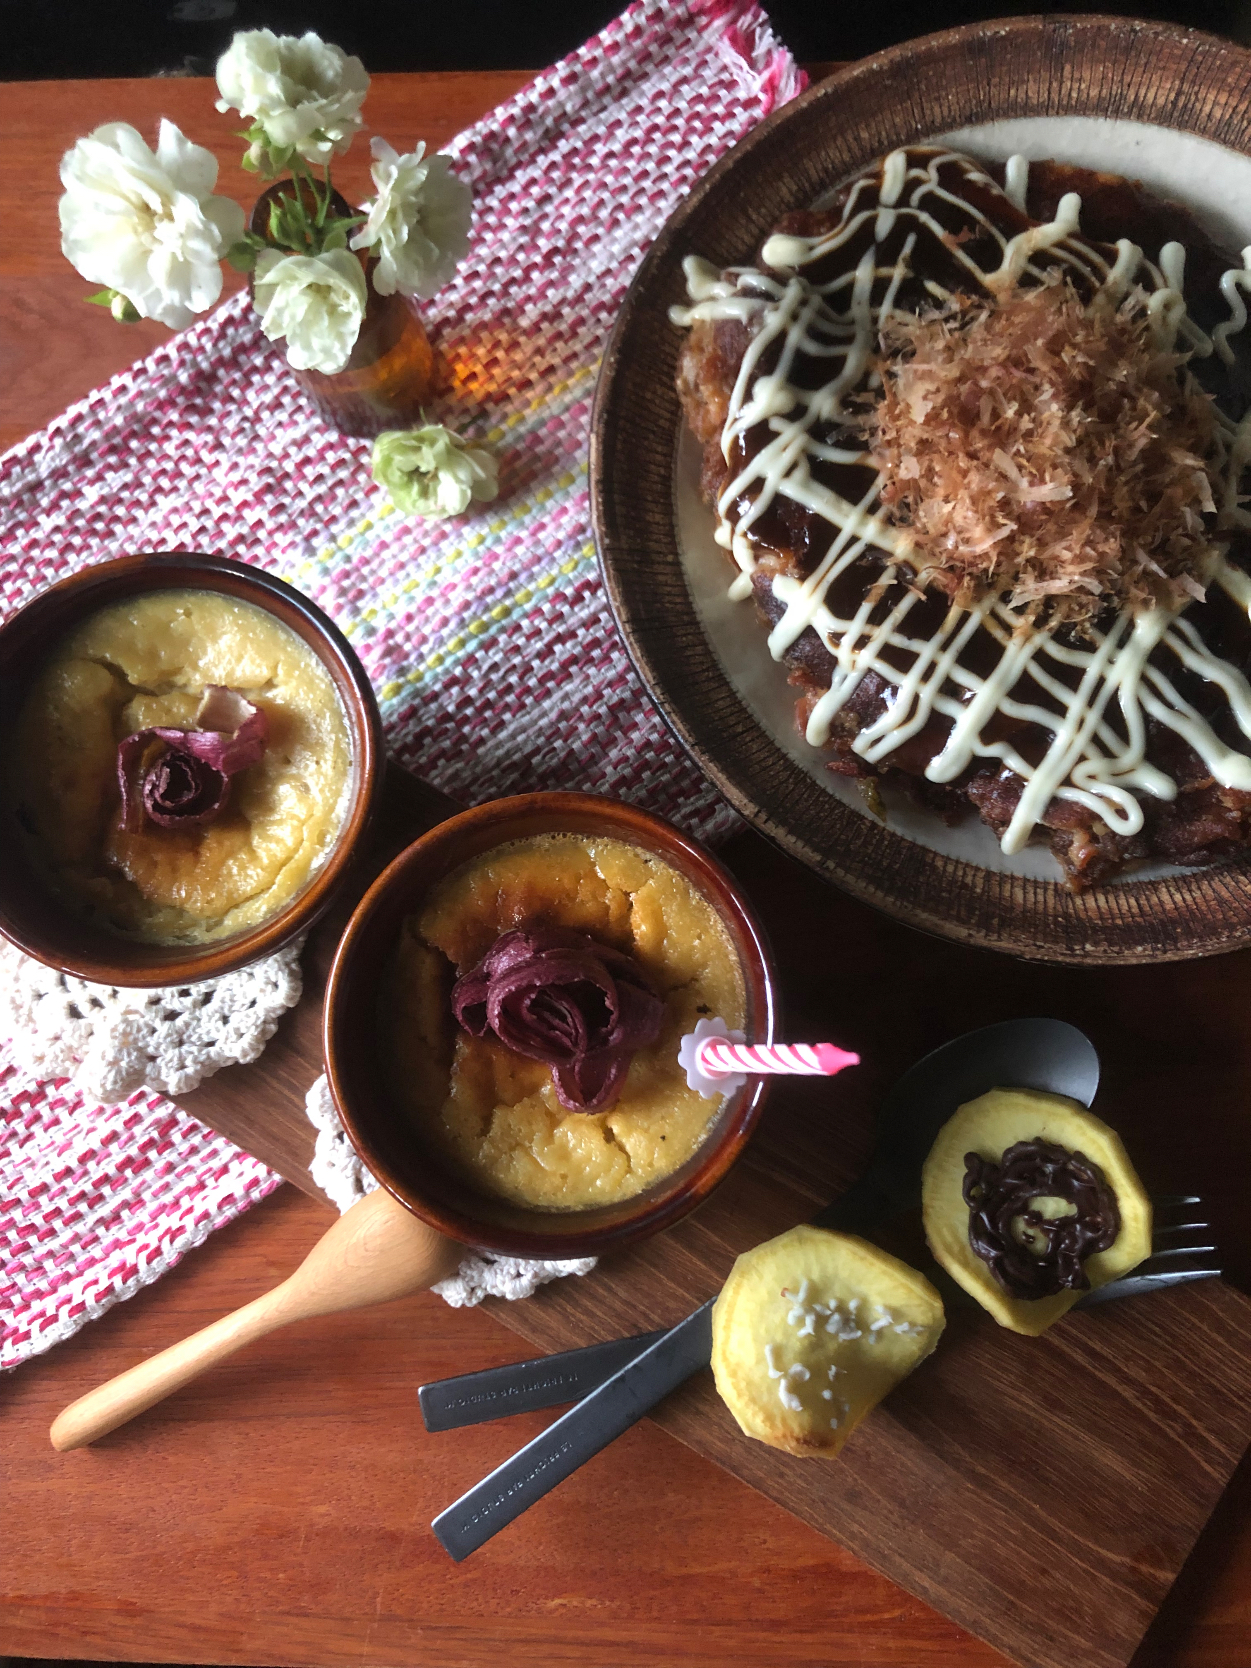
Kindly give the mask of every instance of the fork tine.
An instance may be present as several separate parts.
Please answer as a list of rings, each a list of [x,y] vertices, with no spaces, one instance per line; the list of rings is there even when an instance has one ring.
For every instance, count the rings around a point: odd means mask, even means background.
[[[1086,1308],[1117,1299],[1179,1284],[1208,1278],[1219,1277],[1221,1270],[1214,1268],[1162,1270],[1154,1273],[1138,1271],[1127,1275],[1085,1294],[1078,1307]]]
[[[1191,1249],[1197,1254],[1206,1254],[1214,1250],[1213,1246],[1185,1245],[1186,1236],[1212,1236],[1213,1230],[1208,1222],[1200,1219],[1205,1213],[1194,1208],[1203,1204],[1198,1195],[1176,1195],[1153,1198],[1154,1214],[1152,1241],[1153,1255],[1176,1254],[1181,1250]]]
[[[1194,1208],[1203,1204],[1198,1195],[1173,1195],[1154,1199],[1155,1215],[1152,1238],[1152,1255],[1141,1267],[1148,1270],[1161,1259],[1216,1257],[1216,1245],[1194,1243],[1197,1237],[1212,1237],[1213,1231],[1208,1221],[1198,1219],[1206,1213]],[[1162,1211],[1166,1219],[1159,1220]],[[1169,1221],[1170,1215],[1179,1219]]]
[[[1087,1307],[1118,1298],[1207,1278],[1219,1277],[1223,1270],[1214,1263],[1220,1254],[1214,1244],[1168,1243],[1183,1235],[1212,1235],[1210,1223],[1187,1218],[1201,1214],[1194,1207],[1202,1207],[1202,1197],[1192,1194],[1153,1196],[1152,1203],[1155,1215],[1150,1256],[1132,1272],[1085,1295],[1078,1306]],[[1160,1222],[1160,1213],[1181,1215],[1181,1220]],[[1181,1259],[1195,1259],[1180,1266]],[[1212,1259],[1205,1263],[1197,1259]]]

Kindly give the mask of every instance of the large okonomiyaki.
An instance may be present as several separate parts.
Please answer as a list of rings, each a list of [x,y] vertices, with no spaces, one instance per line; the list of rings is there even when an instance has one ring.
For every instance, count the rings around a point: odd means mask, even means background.
[[[834,772],[859,778],[876,809],[878,781],[892,777],[949,821],[976,809],[1009,853],[1046,839],[1072,887],[1091,885],[1142,859],[1204,864],[1251,843],[1251,517],[1239,499],[1251,447],[1245,331],[1251,260],[1220,251],[1186,212],[1117,177],[1014,158],[1000,176],[970,158],[932,147],[897,150],[858,174],[819,209],[786,216],[762,246],[755,265],[718,271],[694,256],[685,262],[690,303],[672,316],[688,330],[678,372],[686,418],[704,447],[703,490],[717,517],[717,537],[737,567],[736,594],[753,602],[798,692],[798,724]]]

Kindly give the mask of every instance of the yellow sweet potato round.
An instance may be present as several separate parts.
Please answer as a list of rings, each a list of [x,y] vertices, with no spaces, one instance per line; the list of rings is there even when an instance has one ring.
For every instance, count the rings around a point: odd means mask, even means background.
[[[971,1151],[996,1164],[1014,1143],[1042,1139],[1083,1155],[1100,1168],[1116,1199],[1121,1219],[1119,1234],[1108,1250],[1091,1255],[1082,1266],[1093,1289],[1121,1276],[1151,1254],[1152,1207],[1117,1133],[1074,1100],[1024,1089],[996,1089],[962,1106],[942,1128],[925,1163],[922,1181],[922,1208],[926,1237],[935,1258],[960,1286],[984,1306],[1001,1325],[1026,1335],[1038,1335],[1081,1299],[1082,1291],[1070,1290],[1042,1298],[1015,1298],[1000,1284],[988,1264],[973,1250],[969,1240],[969,1207],[964,1200],[965,1155]],[[1044,1214],[1058,1214],[1057,1205],[1043,1205]]]
[[[917,1271],[861,1238],[802,1225],[739,1256],[714,1308],[712,1364],[718,1391],[745,1434],[799,1456],[834,1456],[867,1413],[936,1346],[944,1325],[943,1303],[932,1285]]]

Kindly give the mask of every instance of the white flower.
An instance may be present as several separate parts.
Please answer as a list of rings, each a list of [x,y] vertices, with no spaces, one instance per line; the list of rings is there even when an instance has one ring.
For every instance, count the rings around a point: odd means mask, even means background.
[[[220,260],[244,232],[244,211],[231,199],[212,195],[219,168],[211,152],[190,142],[173,123],[162,120],[155,154],[133,127],[123,123],[104,124],[63,156],[60,173],[65,190],[59,205],[63,254],[84,277],[125,295],[140,315],[181,329],[218,300],[222,287]]]
[[[267,28],[237,33],[217,64],[218,111],[234,109],[262,126],[273,150],[295,149],[308,161],[326,164],[334,154],[346,151],[361,123],[360,108],[370,83],[362,62],[308,30],[302,37],[277,36]]]
[[[370,249],[379,260],[370,278],[377,293],[429,297],[449,279],[468,248],[472,201],[471,188],[451,173],[448,159],[440,154],[426,158],[422,143],[412,155],[399,156],[387,142],[376,136],[370,144],[375,159],[371,173],[379,195],[362,206],[369,218],[351,242],[352,249]]]
[[[315,256],[287,255],[273,248],[261,251],[255,268],[254,305],[261,314],[261,328],[270,341],[286,338],[288,363],[294,368],[332,374],[345,368],[356,341],[369,297],[360,261],[345,250],[331,250]]]
[[[441,519],[464,512],[471,500],[493,501],[498,493],[498,471],[495,457],[483,447],[474,446],[442,425],[429,425],[414,431],[389,431],[377,436],[372,451],[372,478],[388,490],[395,505],[402,512]]]

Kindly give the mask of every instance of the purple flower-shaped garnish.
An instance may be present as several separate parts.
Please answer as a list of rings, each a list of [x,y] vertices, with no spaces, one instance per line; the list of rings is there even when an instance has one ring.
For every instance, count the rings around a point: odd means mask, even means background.
[[[117,767],[122,799],[122,830],[131,831],[141,826],[145,816],[160,828],[184,828],[207,824],[223,811],[229,799],[232,775],[262,759],[269,726],[262,710],[225,686],[208,686],[196,714],[194,730],[155,726],[124,737],[118,748]]]
[[[594,1112],[615,1103],[634,1051],[657,1040],[665,1008],[632,958],[581,933],[541,928],[531,931],[515,929],[501,935],[481,962],[454,985],[451,1002],[459,1024],[473,1036],[484,1036],[489,1028],[511,1050],[549,1065],[560,1104],[573,1111]]]

